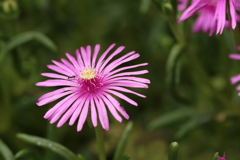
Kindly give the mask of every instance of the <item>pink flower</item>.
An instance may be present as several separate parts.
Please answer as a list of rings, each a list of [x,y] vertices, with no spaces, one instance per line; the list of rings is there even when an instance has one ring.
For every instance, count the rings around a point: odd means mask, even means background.
[[[227,158],[223,157],[218,156],[218,159],[221,160],[227,160],[225,159]]]
[[[234,84],[240,81],[240,74],[239,74],[237,75],[236,75],[230,78],[231,84]],[[231,55],[230,53],[229,58],[236,60],[240,60],[240,54],[234,53],[232,54]],[[238,87],[237,85],[237,90],[240,90],[240,84]],[[240,46],[238,46],[237,49],[238,50],[240,51]],[[238,95],[240,96],[240,92]]]
[[[179,23],[185,20],[193,15],[197,13],[199,15],[198,16],[195,23],[193,28],[193,32],[203,31],[204,32],[210,32],[211,36],[216,30],[216,34],[222,34],[224,28],[226,27],[230,27],[233,29],[237,28],[236,27],[237,21],[240,21],[239,15],[238,15],[236,11],[240,11],[240,1],[238,0],[192,0],[192,4],[185,10],[179,19]],[[188,0],[178,0],[180,3],[178,7],[179,10],[183,10],[185,5],[186,3],[187,5]],[[228,19],[227,17],[228,13],[230,17]]]
[[[37,105],[41,106],[54,101],[63,97],[66,97],[62,99],[44,115],[44,118],[50,120],[50,123],[54,123],[59,119],[57,127],[60,127],[70,118],[69,125],[73,125],[78,118],[77,131],[81,131],[88,115],[91,116],[91,120],[94,127],[96,127],[99,119],[104,130],[109,130],[109,122],[106,107],[117,121],[121,122],[122,118],[119,113],[125,118],[129,120],[129,116],[117,100],[116,98],[120,98],[133,105],[137,106],[137,103],[120,92],[129,93],[145,98],[145,96],[124,87],[137,88],[148,88],[147,83],[151,83],[148,79],[136,77],[134,76],[148,73],[148,70],[134,71],[125,71],[125,70],[148,65],[148,63],[143,63],[124,67],[120,67],[120,65],[138,58],[140,55],[134,51],[128,53],[114,60],[113,57],[120,53],[125,47],[121,46],[108,56],[106,56],[115,45],[115,44],[110,45],[106,51],[97,59],[100,48],[99,43],[94,48],[93,55],[90,46],[80,48],[80,50],[76,49],[76,58],[67,53],[66,54],[68,60],[62,58],[61,62],[53,61],[53,65],[47,65],[47,67],[58,73],[43,73],[40,75],[54,79],[52,79],[36,83],[37,86],[51,87],[60,86],[65,86],[61,88],[43,95],[38,100]]]

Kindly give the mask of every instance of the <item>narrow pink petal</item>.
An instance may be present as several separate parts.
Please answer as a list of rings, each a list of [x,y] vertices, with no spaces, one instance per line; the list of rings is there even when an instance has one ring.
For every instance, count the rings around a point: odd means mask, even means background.
[[[226,19],[226,0],[218,0],[217,5],[216,11],[215,13],[215,17],[217,20],[217,29],[216,33],[219,34],[221,34],[223,31],[225,25]]]
[[[75,73],[65,65],[61,63],[54,60],[52,60],[53,63],[60,68],[66,71],[67,72],[68,72],[73,75],[75,75]]]
[[[229,58],[236,60],[240,60],[240,54],[229,54]]]
[[[210,1],[211,0],[204,0],[206,1],[202,0],[195,0],[183,13],[180,17],[178,23],[179,23],[185,20],[190,17],[202,8],[207,5]]]
[[[95,68],[95,64],[97,56],[100,50],[100,45],[98,44],[96,44],[94,50],[94,52],[92,60],[92,68]]]
[[[240,74],[239,74],[237,75],[236,75],[230,78],[231,84],[234,84],[240,81]]]
[[[74,74],[71,73],[64,70],[57,66],[53,65],[47,65],[48,68],[59,73],[69,76],[73,76]]]
[[[100,67],[99,69],[100,73],[103,69],[112,58],[119,53],[126,47],[123,46],[121,46],[117,48],[104,62]]]
[[[138,104],[134,101],[126,96],[118,92],[111,90],[107,90],[108,93],[111,93],[122,99],[131,104],[135,106],[138,106]]]
[[[99,101],[95,96],[94,99],[93,99],[96,105],[96,106],[98,113],[99,118],[102,128],[106,130],[107,127],[106,126],[103,119],[104,119],[103,115],[101,114],[102,108],[102,107]]]
[[[237,20],[236,19],[236,14],[238,13],[236,13],[233,0],[229,0],[230,14],[231,19],[231,23],[232,29],[235,29],[237,24],[236,25]]]
[[[51,92],[49,92],[45,94],[38,98],[38,101],[40,101],[46,98],[59,94],[66,91],[73,90],[71,91],[76,90],[76,87],[65,87],[63,88],[62,88],[55,90]]]
[[[105,82],[111,81],[112,83],[112,81],[117,82],[119,80],[127,80],[134,81],[142,83],[150,83],[150,80],[145,78],[136,77],[132,77],[128,76],[127,78],[127,76],[123,76],[123,77],[112,78],[111,80],[109,77],[108,81]]]
[[[55,114],[58,110],[60,110],[62,105],[72,97],[76,94],[72,94],[66,97],[62,100],[60,101],[50,109],[48,110],[44,116],[45,119],[50,119],[48,118]]]
[[[74,112],[71,118],[70,117],[69,125],[73,125],[76,120],[79,116],[85,102],[88,96],[86,94],[85,96],[84,94],[83,99]]]
[[[114,117],[117,121],[122,122],[122,119],[117,112],[115,108],[109,100],[103,96],[101,97],[107,106],[109,110]]]
[[[66,111],[76,100],[78,97],[79,96],[75,94],[75,95],[70,98],[61,106],[60,110],[58,110],[58,112],[54,114],[50,121],[51,124],[56,122]]]
[[[36,86],[47,86],[45,87],[54,86],[72,86],[75,87],[73,86],[78,86],[78,84],[74,82],[65,80],[47,80],[45,81],[36,83]]]
[[[91,46],[89,44],[86,48],[87,56],[87,60],[89,63],[87,67],[91,68],[90,67],[92,66],[91,61]]]
[[[114,72],[112,72],[107,76],[111,75],[109,78],[111,78],[123,76],[138,75],[144,74],[148,73],[148,70],[142,70],[140,71],[128,72],[124,72],[113,75],[111,74],[114,74]]]
[[[240,46],[237,46],[236,48],[239,52],[240,50]]]
[[[86,100],[86,101],[83,109],[80,116],[79,117],[78,125],[77,126],[77,130],[78,132],[82,130],[83,124],[85,123],[88,113],[89,103],[89,99]]]
[[[108,72],[116,67],[113,67],[120,62],[121,62],[128,57],[136,53],[134,52],[136,51],[131,51],[133,52],[130,52],[119,58],[115,60],[109,64],[107,66],[104,70],[104,72]]]
[[[134,88],[148,88],[148,85],[142,83],[129,81],[119,81],[118,82],[114,82],[114,83],[110,85],[112,86],[120,86]]]
[[[67,57],[74,66],[76,69],[80,70],[81,68],[79,64],[75,58],[71,55],[68,53],[66,53],[66,55]]]
[[[204,10],[200,13],[199,14],[194,24],[193,28],[193,32],[196,32],[194,33],[201,31],[205,32],[205,33],[210,30],[210,29],[212,26],[212,22],[214,18],[214,13],[211,11],[209,11],[206,9]]]
[[[111,68],[109,67],[104,70],[103,73],[107,73],[110,72],[110,71],[118,66],[119,66],[124,63],[131,61],[138,58],[140,55],[141,54],[136,53],[138,54],[135,54],[123,60],[122,61],[111,66]]]
[[[188,1],[189,0],[178,0],[179,4],[177,6],[177,10],[180,10],[181,11],[185,9],[187,5]]]
[[[84,66],[84,63],[83,63],[80,51],[77,49],[75,52],[76,57],[78,64],[80,68],[77,69],[81,70],[81,67],[83,70]]]
[[[212,20],[212,25],[210,29],[209,36],[212,36],[215,31],[216,31],[217,25],[217,20],[215,19],[216,20]],[[217,32],[216,34],[218,34]]]
[[[61,61],[69,68],[77,75],[79,74],[79,70],[76,69],[70,62],[63,58],[61,58]]]
[[[86,50],[84,47],[80,47],[81,53],[82,59],[83,57],[84,67],[89,68],[91,65],[90,60],[91,52],[89,56],[88,54],[88,51],[87,50],[88,46],[87,45]]]
[[[110,45],[106,51],[102,54],[97,63],[96,68],[98,69],[103,62],[104,59],[107,54],[116,44],[115,43],[111,45]]]
[[[118,87],[110,86],[107,88],[112,89],[124,92],[129,93],[131,93],[143,98],[146,98],[146,96],[138,93],[122,87]]]
[[[125,119],[129,119],[129,116],[125,110],[120,104],[117,100],[107,93],[105,92],[104,94],[114,106],[123,116]]]
[[[74,103],[62,117],[59,122],[58,121],[57,127],[61,127],[72,115],[73,113],[80,104],[82,99],[79,97]]]
[[[91,102],[91,106],[90,104],[91,108],[91,118],[93,126],[96,127],[97,125],[97,114],[95,106],[95,105],[92,97]]]
[[[149,64],[147,63],[141,63],[143,64],[139,64],[130,66],[123,67],[115,70],[111,72],[107,71],[106,73],[108,73],[107,76],[109,76],[124,70],[135,68],[142,66],[145,66]]]
[[[38,106],[40,106],[44,105],[48,103],[50,103],[60,98],[69,94],[73,93],[74,91],[71,90],[66,92],[58,94],[57,94],[53,96],[46,98],[38,102],[37,103]]]
[[[53,78],[64,79],[68,79],[68,77],[61,75],[53,73],[41,73],[41,75],[46,77]]]
[[[103,99],[99,98],[99,105],[97,105],[97,108],[101,124],[102,124],[103,129],[108,130],[109,130],[109,122],[107,112],[105,105],[102,100]],[[95,102],[97,102],[96,99]]]

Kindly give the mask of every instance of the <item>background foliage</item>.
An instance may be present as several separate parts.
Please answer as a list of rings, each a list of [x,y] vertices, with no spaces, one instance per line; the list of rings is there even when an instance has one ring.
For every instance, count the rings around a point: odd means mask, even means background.
[[[194,18],[190,19],[183,23],[178,25],[173,21],[177,27],[181,28],[186,39],[186,47],[179,52],[176,45],[178,42],[170,28],[168,16],[164,15],[152,1],[148,0],[68,0],[23,0],[15,1],[11,0],[5,1],[1,0],[0,51],[0,136],[3,141],[11,150],[14,154],[24,148],[29,148],[35,154],[46,159],[62,159],[58,155],[27,143],[16,137],[17,133],[23,133],[47,138],[65,146],[76,154],[81,154],[87,159],[97,159],[96,143],[93,129],[86,124],[81,132],[76,132],[76,126],[71,127],[65,124],[62,128],[55,128],[55,124],[49,125],[47,120],[43,119],[43,115],[54,103],[41,107],[36,107],[37,98],[44,93],[52,90],[52,88],[42,88],[34,86],[36,82],[45,80],[39,73],[50,71],[45,67],[53,60],[59,60],[67,52],[73,54],[75,50],[81,46],[101,44],[101,51],[107,48],[111,43],[126,46],[124,53],[134,50],[142,55],[132,63],[149,62],[147,68],[150,73],[144,76],[152,81],[148,90],[138,90],[148,97],[144,99],[129,95],[139,103],[138,108],[121,101],[134,123],[129,139],[125,153],[131,156],[132,160],[162,160],[167,159],[167,151],[169,144],[173,141],[178,141],[180,145],[179,159],[192,160],[210,159],[216,151],[226,154],[229,159],[236,160],[240,157],[240,127],[239,123],[240,113],[240,100],[233,86],[230,86],[229,78],[239,72],[239,63],[229,59],[227,54],[235,52],[235,40],[239,40],[238,27],[235,32],[225,30],[223,35],[210,37],[204,33],[198,33],[194,34],[190,32]],[[110,131],[105,132],[106,151],[109,160],[113,158],[115,149],[128,120],[125,120],[120,124],[111,117]],[[33,156],[27,156],[19,159],[29,159]],[[174,46],[178,53],[174,55]],[[5,5],[6,1],[11,5]]]

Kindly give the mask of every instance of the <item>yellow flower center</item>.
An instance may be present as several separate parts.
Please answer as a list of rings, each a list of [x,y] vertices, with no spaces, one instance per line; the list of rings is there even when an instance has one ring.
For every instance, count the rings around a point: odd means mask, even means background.
[[[80,73],[80,78],[86,80],[90,80],[96,77],[96,70],[91,68],[86,68],[83,70],[84,71]]]

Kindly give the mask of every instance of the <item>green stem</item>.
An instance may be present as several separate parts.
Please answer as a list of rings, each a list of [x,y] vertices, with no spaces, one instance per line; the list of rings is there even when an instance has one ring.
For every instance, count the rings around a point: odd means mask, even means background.
[[[176,26],[178,25],[175,18],[171,18],[171,17],[167,19],[169,25],[175,37],[178,42],[178,43],[183,44],[185,44],[185,39],[182,33],[183,32],[180,32],[179,28]]]
[[[56,136],[54,132],[55,128],[56,127],[52,124],[48,123],[47,128],[47,139],[49,140],[53,140],[53,142],[56,138],[55,139]],[[45,160],[50,160],[54,159],[54,155],[52,151],[48,150],[46,150],[45,155]]]
[[[103,130],[101,127],[101,125],[97,125],[99,126],[95,127],[95,130],[97,142],[98,150],[99,160],[106,160],[106,158],[104,146]]]

